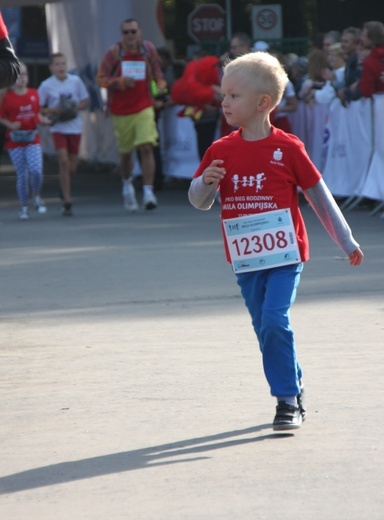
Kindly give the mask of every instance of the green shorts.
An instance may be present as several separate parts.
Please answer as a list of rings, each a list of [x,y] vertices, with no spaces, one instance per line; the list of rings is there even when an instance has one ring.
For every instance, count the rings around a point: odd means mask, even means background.
[[[118,116],[114,115],[111,116],[118,149],[120,153],[129,153],[135,148],[141,145],[149,143],[155,146],[158,144],[158,133],[155,121],[155,115],[153,107],[149,107],[135,114]]]

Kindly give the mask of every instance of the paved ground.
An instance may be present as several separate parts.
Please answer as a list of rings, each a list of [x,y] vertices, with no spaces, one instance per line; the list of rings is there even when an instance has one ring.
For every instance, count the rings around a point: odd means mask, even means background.
[[[384,520],[383,469],[384,274],[384,221],[359,209],[346,215],[367,256],[363,267],[351,269],[307,206],[302,207],[311,238],[312,258],[305,269],[297,301],[292,312],[307,389],[309,416],[302,429],[293,435],[274,434],[271,428],[275,403],[269,395],[261,368],[259,352],[233,276],[224,259],[220,235],[218,206],[206,213],[194,210],[187,202],[185,183],[173,183],[158,194],[160,205],[157,211],[129,216],[122,211],[119,179],[102,170],[80,174],[75,187],[75,217],[60,217],[56,175],[47,175],[44,193],[50,211],[46,216],[33,215],[29,222],[18,222],[13,177],[4,171],[0,176],[1,377],[0,476],[0,519],[5,520],[217,520]]]

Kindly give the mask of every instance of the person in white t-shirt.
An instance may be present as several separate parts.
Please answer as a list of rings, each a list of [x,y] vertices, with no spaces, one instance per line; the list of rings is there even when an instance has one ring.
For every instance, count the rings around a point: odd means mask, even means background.
[[[71,177],[75,172],[77,167],[82,128],[82,119],[79,111],[84,109],[88,106],[89,94],[83,82],[78,76],[68,73],[67,61],[65,55],[61,53],[53,53],[50,58],[50,68],[52,75],[46,80],[42,82],[38,90],[42,112],[52,120],[50,131],[59,161],[59,175],[61,195],[63,201],[62,214],[66,216],[72,216],[71,183]]]

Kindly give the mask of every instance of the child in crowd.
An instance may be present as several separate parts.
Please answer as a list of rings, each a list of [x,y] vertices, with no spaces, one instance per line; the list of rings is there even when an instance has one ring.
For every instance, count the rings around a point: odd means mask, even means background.
[[[37,123],[50,124],[49,120],[40,114],[39,99],[37,90],[28,87],[28,74],[26,64],[20,63],[20,74],[14,86],[5,93],[0,110],[0,123],[6,127],[6,147],[16,171],[17,181],[17,192],[21,207],[19,215],[20,220],[28,220],[29,216],[28,206],[31,188],[35,208],[40,215],[46,213],[46,207],[40,195],[43,179],[43,162],[39,134],[37,128]]]
[[[38,90],[43,114],[51,119],[52,125],[50,130],[55,148],[58,156],[59,166],[60,191],[63,202],[62,211],[63,216],[72,216],[71,184],[71,176],[76,172],[82,131],[82,119],[79,111],[84,109],[88,106],[89,98],[88,92],[83,82],[78,76],[68,73],[67,61],[65,56],[61,53],[53,53],[50,58],[50,68],[52,75],[41,84]]]
[[[301,141],[296,137],[272,126],[269,115],[280,101],[287,82],[287,76],[279,61],[268,53],[256,52],[239,57],[225,65],[221,88],[223,113],[229,124],[241,128],[215,142],[208,148],[192,181],[189,191],[189,200],[197,209],[208,210],[214,202],[216,190],[220,189],[222,205],[221,216],[227,259],[231,262],[260,345],[265,375],[270,387],[271,394],[277,398],[276,414],[273,423],[273,430],[292,430],[300,427],[306,413],[301,367],[296,356],[296,346],[290,320],[290,309],[295,297],[304,263],[309,257],[308,238],[298,202],[298,187],[302,190],[329,234],[348,256],[351,266],[361,265],[363,254],[320,174],[309,158]]]

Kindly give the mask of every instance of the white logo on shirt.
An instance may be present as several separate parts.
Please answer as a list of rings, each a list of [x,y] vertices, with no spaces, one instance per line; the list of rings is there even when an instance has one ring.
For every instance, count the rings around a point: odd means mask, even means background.
[[[247,176],[243,176],[241,179],[237,173],[232,176],[232,180],[234,187],[234,192],[238,191],[240,185],[244,188],[255,186],[255,191],[257,192],[263,189],[263,183],[266,179],[265,173],[261,172],[253,176],[254,175]]]
[[[283,154],[280,148],[278,148],[278,149],[274,151],[273,156],[273,158],[277,161],[281,161],[283,156]]]

